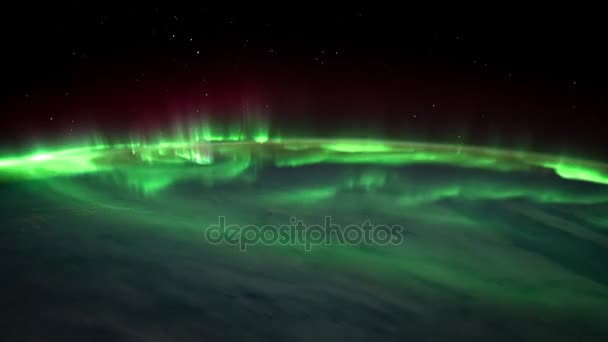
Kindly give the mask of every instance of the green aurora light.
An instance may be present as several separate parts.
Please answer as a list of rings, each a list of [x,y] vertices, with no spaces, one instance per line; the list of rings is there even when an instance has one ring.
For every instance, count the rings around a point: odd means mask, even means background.
[[[82,147],[39,151],[31,154],[0,158],[0,179],[43,179],[51,177],[126,170],[132,170],[134,177],[138,177],[138,169],[147,169],[151,166],[164,167],[171,165],[200,166],[196,171],[186,173],[199,174],[204,178],[215,178],[220,170],[236,176],[252,165],[269,164],[278,167],[295,167],[318,164],[367,164],[393,166],[424,164],[447,164],[453,166],[501,171],[521,171],[532,170],[553,172],[562,178],[608,185],[608,165],[593,161],[552,156],[543,154],[456,145],[347,139],[271,139],[266,136],[253,137],[252,139],[214,136],[207,140],[191,140],[184,138],[149,143],[140,141],[121,144],[97,144]]]
[[[130,222],[163,229],[174,233],[200,229],[202,223],[213,223],[220,212],[238,223],[263,223],[292,215],[315,217],[329,210],[338,219],[358,221],[364,211],[416,228],[406,248],[388,248],[376,251],[338,246],[322,246],[307,259],[383,279],[425,297],[446,296],[429,290],[428,284],[466,295],[474,293],[482,303],[539,310],[573,310],[577,313],[599,317],[604,313],[608,296],[608,279],[597,274],[599,261],[608,248],[608,221],[605,209],[608,202],[608,165],[599,162],[537,153],[459,145],[365,139],[272,138],[267,125],[254,125],[246,130],[238,125],[218,130],[202,125],[190,129],[180,126],[171,134],[148,139],[140,137],[119,143],[97,142],[75,147],[37,150],[33,153],[0,158],[0,182],[31,183],[35,194],[74,207],[86,207],[96,212],[95,219],[105,222]],[[588,270],[572,270],[562,265],[558,250],[570,250],[569,257],[578,258],[594,248],[600,248],[598,262],[592,260]],[[301,253],[288,246],[276,246],[275,251],[283,258],[302,258]],[[548,226],[550,241],[539,239],[533,232]],[[539,254],[517,247],[514,241],[539,248]],[[175,193],[181,184],[192,194]],[[524,203],[532,203],[548,210],[531,208]],[[577,238],[572,244],[563,234]],[[572,220],[561,218],[558,213],[567,214]],[[495,209],[493,203],[505,204]]]

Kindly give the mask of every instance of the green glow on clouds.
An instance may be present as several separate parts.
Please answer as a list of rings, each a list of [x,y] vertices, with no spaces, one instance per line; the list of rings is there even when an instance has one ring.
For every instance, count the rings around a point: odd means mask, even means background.
[[[38,180],[52,191],[39,191],[40,195],[64,203],[66,198],[101,211],[95,218],[140,223],[173,231],[199,229],[202,223],[214,223],[219,212],[241,222],[287,223],[284,216],[293,214],[314,217],[329,210],[336,216],[357,220],[367,212],[414,227],[414,233],[406,248],[391,248],[375,250],[337,247],[312,256],[326,263],[383,276],[416,293],[430,292],[433,298],[443,292],[427,290],[432,286],[513,305],[587,309],[605,301],[608,292],[601,276],[578,269],[567,269],[551,249],[574,249],[568,257],[586,253],[593,246],[607,247],[605,206],[608,200],[608,165],[597,162],[536,153],[457,145],[362,139],[308,139],[271,136],[269,125],[249,122],[225,126],[204,122],[193,126],[176,125],[169,133],[133,137],[118,143],[98,141],[77,147],[38,149],[28,154],[0,157],[0,182],[16,182]],[[570,222],[553,214],[525,207],[520,202],[565,210],[582,222]],[[535,229],[544,229],[543,234],[552,235],[549,244],[531,233]],[[186,192],[171,192],[180,186],[186,188]],[[491,212],[494,202],[503,205]],[[520,246],[526,243],[534,245],[527,249]],[[574,238],[567,242],[563,235]]]

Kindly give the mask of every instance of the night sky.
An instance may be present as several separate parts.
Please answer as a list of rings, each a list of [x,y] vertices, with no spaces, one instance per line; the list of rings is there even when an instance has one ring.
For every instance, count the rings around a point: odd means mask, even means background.
[[[569,9],[559,14],[527,9],[423,9],[408,7],[369,5],[330,6],[307,3],[260,7],[173,5],[150,2],[126,5],[94,5],[90,2],[38,5],[33,3],[3,9],[0,30],[2,49],[0,60],[0,127],[5,145],[18,145],[34,138],[64,136],[91,131],[113,133],[161,127],[184,114],[208,113],[227,119],[247,113],[262,113],[272,118],[272,125],[292,135],[368,135],[408,140],[456,142],[549,151],[604,159],[608,152],[605,135],[608,107],[606,26],[591,8],[585,14]]]

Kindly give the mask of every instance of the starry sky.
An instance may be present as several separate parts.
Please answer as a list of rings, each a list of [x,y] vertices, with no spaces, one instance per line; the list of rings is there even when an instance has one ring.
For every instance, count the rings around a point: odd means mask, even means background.
[[[605,47],[605,25],[595,10],[550,13],[544,10],[491,8],[464,9],[391,7],[369,4],[334,7],[309,3],[274,6],[226,7],[147,2],[116,5],[100,2],[62,2],[42,5],[26,4],[4,8],[0,29],[2,41],[0,92],[0,128],[4,145],[17,144],[31,137],[64,136],[84,131],[127,132],[134,129],[161,127],[182,114],[210,113],[228,119],[246,113],[263,113],[271,118],[273,125],[293,134],[324,135],[371,135],[412,140],[457,142],[542,150],[606,159],[608,152],[605,136],[607,105],[608,54]]]

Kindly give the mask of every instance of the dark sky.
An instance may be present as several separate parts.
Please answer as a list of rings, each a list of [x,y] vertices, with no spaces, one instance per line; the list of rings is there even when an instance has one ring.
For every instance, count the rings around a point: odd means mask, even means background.
[[[34,136],[63,135],[94,128],[108,133],[162,126],[177,115],[209,112],[217,116],[235,116],[245,112],[260,112],[271,116],[274,126],[295,134],[324,135],[343,134],[388,136],[394,138],[498,145],[582,154],[592,157],[608,156],[605,136],[608,108],[606,25],[600,17],[601,11],[567,9],[555,14],[544,9],[474,8],[470,9],[394,7],[372,5],[324,6],[306,3],[277,6],[212,7],[201,4],[180,6],[153,2],[125,5],[86,2],[42,4],[28,3],[2,10],[1,37],[0,124],[6,144]]]

